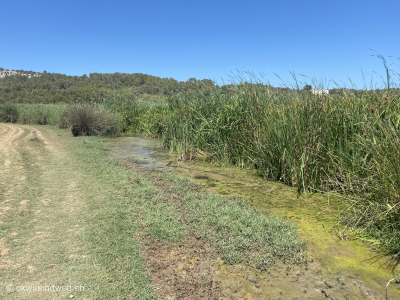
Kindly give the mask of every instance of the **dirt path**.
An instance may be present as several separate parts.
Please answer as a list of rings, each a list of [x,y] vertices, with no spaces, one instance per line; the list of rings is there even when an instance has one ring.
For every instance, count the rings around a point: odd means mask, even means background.
[[[74,270],[80,267],[85,267],[85,251],[82,247],[78,237],[84,227],[82,214],[85,210],[85,206],[76,187],[80,180],[70,156],[54,132],[43,127],[0,124],[0,180],[1,184],[0,213],[1,236],[0,241],[1,258],[0,263],[1,276],[0,283],[0,298],[19,299],[60,299],[65,297],[66,292],[15,292],[18,286],[80,286],[79,278]],[[37,130],[38,140],[32,141],[30,132],[33,128]],[[11,284],[9,291],[5,287]]]

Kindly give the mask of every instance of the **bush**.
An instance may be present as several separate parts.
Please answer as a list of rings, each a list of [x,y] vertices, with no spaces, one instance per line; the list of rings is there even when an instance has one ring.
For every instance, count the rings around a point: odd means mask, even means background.
[[[88,105],[78,105],[71,108],[68,113],[67,118],[71,131],[74,136],[90,136],[95,135],[118,136],[119,134],[118,121],[116,117],[112,114],[101,109],[97,107]]]
[[[68,118],[69,110],[66,110],[60,115],[57,121],[57,128],[61,129],[65,129],[69,127],[68,120]]]
[[[18,119],[18,111],[15,105],[9,104],[3,104],[5,105],[0,105],[0,122],[11,123],[16,123]]]

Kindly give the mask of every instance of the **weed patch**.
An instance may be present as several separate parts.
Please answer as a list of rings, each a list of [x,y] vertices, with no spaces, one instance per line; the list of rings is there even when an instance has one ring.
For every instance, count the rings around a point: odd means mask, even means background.
[[[295,224],[276,217],[267,217],[262,213],[255,210],[245,201],[233,198],[224,198],[211,194],[199,193],[200,186],[186,178],[179,178],[167,172],[161,172],[158,177],[169,182],[167,189],[170,193],[176,193],[181,201],[181,217],[184,221],[191,235],[209,240],[215,248],[216,252],[225,262],[230,264],[243,263],[261,269],[266,269],[271,266],[278,260],[284,261],[285,263],[300,264],[306,262],[306,246],[304,241],[300,239]]]

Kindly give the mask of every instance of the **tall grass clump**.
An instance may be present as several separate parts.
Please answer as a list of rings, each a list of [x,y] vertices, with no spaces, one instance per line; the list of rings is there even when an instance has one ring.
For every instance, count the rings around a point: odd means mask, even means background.
[[[114,136],[118,136],[120,132],[118,125],[118,118],[113,114],[99,107],[92,105],[84,105],[80,104],[72,107],[68,112],[67,118],[69,126],[71,131],[74,136],[88,136],[97,135]]]
[[[382,94],[371,91],[365,91],[355,94],[347,93],[319,96],[302,90],[290,89],[278,92],[258,83],[238,82],[235,93],[227,93],[217,88],[213,93],[205,95],[201,91],[177,94],[170,97],[168,108],[165,112],[163,138],[166,146],[174,149],[184,159],[190,158],[198,150],[207,152],[213,160],[243,167],[252,167],[258,170],[266,179],[277,180],[304,190],[330,191],[344,188],[336,176],[345,169],[352,169],[352,172],[361,172],[360,166],[369,150],[356,137],[365,135],[370,130],[362,124],[380,122],[385,119],[397,118],[400,107],[395,93]],[[393,100],[387,102],[388,97]]]
[[[399,157],[400,149],[400,135],[399,116],[396,120],[391,119],[365,123],[361,126],[365,128],[364,134],[356,137],[357,141],[367,152],[366,156],[358,161],[348,162],[353,165],[357,163],[357,173],[350,170],[344,170],[336,179],[341,187],[346,193],[349,204],[342,218],[342,223],[352,228],[363,238],[378,244],[385,255],[390,257],[389,263],[395,268],[400,262],[400,161]]]
[[[53,125],[58,125],[60,128],[65,121],[65,115],[68,109],[69,109],[69,105],[59,104],[14,104],[17,108],[18,112],[18,122],[24,124],[30,124]]]
[[[138,114],[138,100],[136,95],[132,91],[126,90],[122,90],[118,91],[112,91],[110,92],[102,98],[97,100],[90,104],[97,105],[119,116],[119,126],[123,132],[131,132],[135,131],[136,120],[135,119]]]
[[[120,90],[118,91],[111,91],[104,97],[95,101],[93,104],[97,105],[119,116],[119,125],[122,132],[132,132],[151,137],[161,137],[163,130],[163,126],[164,108],[166,107],[166,103],[160,97],[145,95],[138,96],[133,90]]]
[[[0,104],[0,122],[9,123],[16,123],[18,119],[18,110],[16,106],[17,105],[9,104]]]

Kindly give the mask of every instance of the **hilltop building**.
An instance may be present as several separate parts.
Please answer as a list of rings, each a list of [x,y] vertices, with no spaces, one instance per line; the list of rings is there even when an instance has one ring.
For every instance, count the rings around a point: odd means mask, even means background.
[[[0,78],[3,78],[7,76],[13,76],[17,75],[26,76],[29,78],[36,77],[40,77],[41,75],[41,73],[33,72],[29,73],[25,73],[21,71],[11,70],[1,70],[0,68]]]
[[[323,95],[327,95],[329,94],[329,90],[327,89],[312,89],[312,94],[321,96]]]

